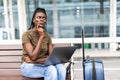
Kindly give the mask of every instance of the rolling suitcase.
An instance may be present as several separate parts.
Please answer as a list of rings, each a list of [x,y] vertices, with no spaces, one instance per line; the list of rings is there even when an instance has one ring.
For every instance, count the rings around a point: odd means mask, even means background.
[[[105,80],[104,75],[104,69],[103,62],[101,60],[93,59],[88,56],[87,57],[85,60],[84,46],[84,33],[82,28],[82,47],[83,51],[82,49],[83,53],[83,77],[84,79],[82,80]]]

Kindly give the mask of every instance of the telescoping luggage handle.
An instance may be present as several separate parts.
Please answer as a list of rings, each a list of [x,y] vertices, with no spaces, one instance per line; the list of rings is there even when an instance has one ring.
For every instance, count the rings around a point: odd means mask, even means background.
[[[84,63],[85,59],[84,46],[84,33],[82,28],[82,51],[83,55],[82,53],[83,57],[83,62],[82,60],[83,64],[82,62],[83,66],[83,80],[85,80],[85,67]]]
[[[83,57],[83,80],[85,80],[85,67],[84,62],[86,59],[85,58],[84,45],[84,30],[82,28],[82,45]],[[93,72],[92,76],[92,80],[96,80],[96,73],[94,60],[92,60],[92,64],[93,68],[92,71],[93,69],[92,73]],[[90,58],[88,55],[87,59],[89,60],[90,60]],[[88,58],[89,58],[89,59],[88,59]]]
[[[85,57],[84,48],[84,32],[82,28],[82,45],[83,57],[83,63],[85,61]]]

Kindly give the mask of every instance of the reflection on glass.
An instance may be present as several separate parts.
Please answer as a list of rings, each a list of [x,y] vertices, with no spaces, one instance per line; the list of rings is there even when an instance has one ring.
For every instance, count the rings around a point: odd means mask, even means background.
[[[117,0],[117,19],[116,17],[117,21],[117,37],[120,37],[120,0]]]
[[[17,25],[19,25],[18,21],[19,23],[18,18],[18,13],[17,0],[12,0],[12,4],[13,16],[14,27],[16,28],[14,28],[15,32],[14,35],[15,33],[15,39],[19,39],[20,38],[19,31],[19,26]]]
[[[53,16],[53,14],[55,6],[52,5],[55,4],[58,5],[55,7],[57,7],[56,9],[57,19],[55,18],[58,22],[59,38],[63,38],[64,37],[68,38],[75,37],[81,37],[80,30],[79,31],[75,29],[81,29],[82,25],[84,27],[85,31],[85,37],[108,37],[109,35],[109,20],[110,6],[110,2],[107,0],[58,0],[56,1],[58,2],[54,3],[53,0],[35,0],[29,1],[31,0],[26,0],[27,19],[27,23],[28,27],[29,27],[33,11],[37,6],[41,7],[41,6],[47,10],[48,19],[47,22],[47,31],[55,38],[53,30],[55,23],[53,25],[53,17],[56,17],[55,15]],[[71,32],[71,36],[67,33]],[[64,32],[64,36],[63,34]]]
[[[5,22],[4,15],[5,15],[4,11],[3,0],[0,0],[0,28],[4,28],[5,26]]]
[[[72,37],[76,37],[77,34],[77,37],[81,35],[76,33],[81,33],[79,32],[81,31],[77,32],[79,31],[76,32],[76,28],[81,27],[83,26],[85,30],[85,36],[88,37],[108,37],[109,35],[109,31],[105,32],[107,27],[107,30],[109,30],[109,22],[110,4],[108,0],[92,0],[94,1],[90,0],[74,0],[73,2],[69,0],[64,0],[67,2],[57,4],[58,6],[58,8],[59,26],[61,29],[59,30],[62,30],[62,26],[67,27],[68,30],[71,30],[72,27],[74,31],[75,29],[75,35]],[[66,37],[69,37],[67,34]],[[66,33],[65,31],[64,33]],[[60,34],[62,34],[61,32]],[[68,2],[70,3],[67,3]]]

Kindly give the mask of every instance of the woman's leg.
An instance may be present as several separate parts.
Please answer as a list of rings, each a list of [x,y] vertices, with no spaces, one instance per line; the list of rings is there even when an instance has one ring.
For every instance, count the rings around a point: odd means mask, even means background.
[[[22,75],[26,77],[35,78],[44,77],[44,68],[41,66],[40,66],[33,64],[24,62],[23,64],[22,62],[21,69]]]
[[[57,73],[57,68],[56,70],[55,66],[51,65],[49,67],[48,65],[45,71],[45,72],[44,76],[45,75],[44,79],[47,80],[58,80],[57,77],[58,76]]]
[[[57,71],[55,67],[53,66],[41,66],[38,64],[33,64],[24,62],[21,66],[21,69],[22,75],[28,77],[33,78],[37,78],[44,77],[45,80],[57,80]]]
[[[57,64],[56,66],[58,77],[58,79],[56,80],[66,80],[66,67],[62,64]]]

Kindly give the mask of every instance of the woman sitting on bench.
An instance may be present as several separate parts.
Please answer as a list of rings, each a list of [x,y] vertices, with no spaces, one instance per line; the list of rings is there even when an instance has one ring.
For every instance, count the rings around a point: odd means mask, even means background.
[[[52,41],[50,36],[44,29],[46,25],[47,21],[47,16],[46,12],[44,8],[37,8],[34,13],[32,18],[31,25],[28,31],[24,32],[22,36],[23,53],[22,58],[23,64],[22,62],[21,69],[22,75],[26,77],[33,78],[37,78],[44,77],[44,80],[66,80],[66,67],[62,64],[58,64],[54,65],[44,66],[43,64],[47,59],[50,54],[50,53],[52,50]]]

